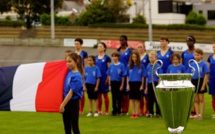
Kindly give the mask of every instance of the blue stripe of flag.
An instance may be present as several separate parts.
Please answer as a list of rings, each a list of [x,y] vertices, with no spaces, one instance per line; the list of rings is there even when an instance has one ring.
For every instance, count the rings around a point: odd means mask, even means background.
[[[0,70],[0,111],[2,110],[5,111],[3,110],[7,111],[10,111],[10,100],[12,99],[12,95],[13,79],[16,71],[18,67],[19,66],[11,66],[7,67],[1,67]]]

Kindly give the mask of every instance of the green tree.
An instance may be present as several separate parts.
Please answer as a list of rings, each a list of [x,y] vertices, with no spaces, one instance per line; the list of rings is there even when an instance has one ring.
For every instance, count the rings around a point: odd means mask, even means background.
[[[9,0],[0,0],[0,14],[2,14],[3,13],[11,10],[11,1]]]
[[[134,18],[133,19],[133,23],[136,24],[146,24],[146,20],[145,20],[144,16],[143,16],[139,14]]]
[[[20,18],[21,19],[26,21],[26,26],[27,28],[31,28],[31,25],[33,21],[35,22],[39,21],[39,16],[44,13],[50,13],[50,0],[11,0],[12,4],[12,5],[15,9],[15,11],[19,14]],[[54,0],[55,5],[55,9],[61,7],[63,0]]]
[[[120,22],[124,16],[123,16],[128,7],[127,3],[126,5],[122,0],[96,0],[91,3],[91,4],[86,7],[86,10],[79,15],[76,21],[77,25],[84,25],[86,26],[90,24],[103,23]]]
[[[197,24],[200,25],[204,26],[207,22],[206,18],[203,14],[199,14],[197,18]]]
[[[195,24],[204,26],[207,22],[206,17],[202,14],[198,14],[196,11],[192,10],[192,12],[191,10],[186,18],[185,23],[188,24]]]
[[[188,24],[197,24],[197,19],[198,15],[196,11],[192,10],[192,12],[191,10],[185,20],[185,23]]]

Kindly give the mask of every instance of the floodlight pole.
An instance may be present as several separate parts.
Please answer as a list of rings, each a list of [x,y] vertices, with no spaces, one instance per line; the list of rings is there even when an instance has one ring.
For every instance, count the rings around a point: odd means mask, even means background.
[[[54,15],[54,0],[51,0],[50,3],[51,3],[50,8],[51,6],[51,38],[54,39],[55,37],[55,28]]]
[[[152,24],[151,11],[151,0],[148,0],[149,4],[149,14],[148,25],[149,39],[151,45],[152,42]]]

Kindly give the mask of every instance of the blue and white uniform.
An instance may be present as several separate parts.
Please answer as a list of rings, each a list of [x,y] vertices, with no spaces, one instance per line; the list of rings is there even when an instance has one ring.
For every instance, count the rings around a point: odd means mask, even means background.
[[[125,68],[124,64],[121,63],[117,64],[112,63],[109,67],[107,71],[107,75],[109,75],[111,79],[109,80],[112,81],[118,81],[119,82],[123,80],[121,79],[125,76],[124,71],[125,73]]]
[[[147,53],[141,60],[141,64],[144,66],[145,70],[149,62],[149,58]]]
[[[200,78],[204,78],[204,76],[205,74],[210,72],[210,71],[206,63],[207,62],[201,61],[197,64],[199,65],[200,73]],[[186,72],[189,73],[194,73],[194,76],[193,74],[192,79],[198,79],[198,70],[196,64],[193,62],[191,62],[191,66],[195,68],[196,72],[195,70],[195,74],[193,69],[189,67]]]
[[[185,70],[188,70],[186,69],[190,68],[188,64],[188,63],[190,59],[194,59],[194,52],[192,53],[188,53],[188,50],[184,50],[186,51],[182,52],[181,57],[183,59],[183,63],[181,63],[185,66]]]
[[[214,95],[215,95],[215,58],[214,60],[213,55],[210,55],[208,59],[209,60],[207,60],[210,65],[210,70],[209,85],[209,94]]]
[[[132,99],[136,100],[140,100],[142,96],[142,91],[140,91],[140,88],[143,83],[142,82],[142,78],[145,77],[145,69],[143,65],[141,63],[139,68],[137,65],[132,66],[134,67],[132,68],[131,69],[128,65],[126,72],[126,76],[128,76],[129,85],[130,89],[129,94],[129,99],[134,100]]]
[[[84,59],[88,58],[88,53],[87,52],[82,50],[79,54],[82,58],[82,63],[84,66]]]
[[[163,63],[163,66],[162,67],[163,73],[166,73],[168,67],[171,63],[171,58],[170,60],[172,53],[173,55],[173,51],[171,49],[167,49],[169,50],[163,55],[161,54],[161,50],[157,51],[157,57],[159,61],[160,59]]]
[[[119,61],[124,64],[125,67],[127,67],[129,61],[130,55],[132,51],[130,48],[127,48],[125,52],[121,52],[119,48],[118,53],[119,51],[120,55]]]
[[[96,66],[91,67],[89,66],[85,67],[85,77],[84,75],[85,79],[85,83],[88,84],[96,84],[97,80],[97,79],[101,77],[100,68],[99,70],[98,66],[94,65]]]
[[[125,69],[128,65],[128,61],[129,62],[130,55],[132,51],[130,48],[128,48],[124,51],[126,52],[121,52],[119,48],[118,51],[120,54],[119,63],[120,61],[123,65],[124,63]],[[125,77],[123,92],[124,90],[124,93],[128,94],[127,93],[126,86],[127,82],[125,81],[127,81]]]
[[[194,72],[194,70],[192,68],[188,68],[187,70],[187,74],[188,73],[194,73],[194,76],[193,74],[192,79],[191,81],[196,88],[197,86],[196,90],[197,88],[197,93],[200,94],[205,93],[207,92],[207,88],[205,87],[204,89],[206,90],[201,90],[202,85],[203,85],[205,73],[206,74],[210,73],[210,71],[206,63],[207,62],[201,61],[198,63],[200,71],[200,76],[199,89],[198,86],[198,70],[196,65],[193,61],[191,64],[191,66],[195,68],[196,72],[195,70],[195,73]]]
[[[170,65],[169,65],[166,73],[185,73],[185,69],[184,65],[180,64],[176,66],[172,64]]]
[[[73,92],[73,95],[71,99],[72,100],[77,100],[82,98],[83,92],[83,84],[82,77],[80,73],[81,72],[75,72],[69,71],[67,74],[64,85],[64,99],[70,90],[74,91]]]
[[[104,84],[106,83],[105,82],[107,77],[106,71],[108,70],[108,63],[112,62],[111,61],[110,57],[108,55],[104,55],[102,59],[98,59],[98,56],[96,56],[96,64],[99,68],[101,73],[100,83],[99,86],[98,93],[106,93],[110,90],[108,90],[108,86]]]
[[[149,64],[148,63],[146,70],[146,78],[148,79],[147,82],[148,83],[152,83],[152,72],[153,65]],[[153,82],[158,82],[159,80],[159,78],[155,73],[154,71],[154,81]],[[161,66],[157,63],[158,64],[155,64],[154,70],[159,67]],[[162,69],[158,69],[158,74],[159,74],[163,73]]]
[[[142,77],[145,77],[145,71],[146,73],[144,66],[142,65],[141,64],[139,69],[137,65],[134,65],[133,68],[130,68],[128,65],[126,72],[126,74],[125,75],[129,77],[129,82],[142,82]]]

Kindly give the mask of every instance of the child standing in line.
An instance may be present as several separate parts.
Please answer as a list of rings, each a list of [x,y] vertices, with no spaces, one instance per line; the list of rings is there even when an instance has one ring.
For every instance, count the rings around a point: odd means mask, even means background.
[[[117,52],[113,52],[111,56],[113,61],[113,62],[108,69],[107,73],[110,85],[109,86],[109,90],[111,91],[112,95],[112,107],[113,109],[112,114],[113,116],[120,115],[121,113],[121,102],[122,92],[124,84],[124,76],[125,68],[124,64],[120,63],[119,60],[120,56],[119,52],[115,51]]]
[[[138,53],[139,51],[141,63],[144,67],[146,69],[147,66],[149,62],[148,55],[146,52],[146,49],[145,44],[141,43],[139,43],[137,47]],[[147,94],[144,93],[144,90],[143,91],[143,95],[140,102],[140,115],[144,115],[148,114],[148,98]],[[145,89],[146,82],[144,80],[144,87],[143,89]],[[143,79],[145,80],[147,79]],[[145,112],[144,110],[145,108]]]
[[[213,47],[214,54],[210,55],[208,59],[209,66],[210,70],[209,82],[208,86],[209,84],[209,93],[212,97],[212,106],[214,114],[212,116],[213,119],[215,119],[215,68],[214,70],[215,66],[215,44],[214,42]]]
[[[66,58],[66,62],[69,69],[70,69],[66,77],[64,85],[64,93],[63,95],[64,99],[61,105],[60,104],[59,112],[62,113],[63,117],[64,129],[66,134],[71,134],[71,130],[72,130],[74,134],[80,134],[79,125],[79,98],[80,100],[83,94],[83,83],[82,78],[83,72],[84,72],[81,64],[81,60],[77,54],[75,53],[70,53]]]
[[[149,54],[149,62],[151,62],[147,65],[146,72],[146,86],[145,93],[148,94],[148,99],[149,115],[148,113],[147,117],[152,118],[152,117],[154,114],[154,109],[153,111],[154,105],[155,102],[156,106],[156,115],[159,119],[161,116],[161,114],[160,109],[158,105],[158,102],[157,102],[153,88],[152,82],[155,82],[154,83],[154,85],[157,86],[159,81],[159,79],[157,75],[153,72],[152,71],[153,66],[157,59],[157,52],[155,51],[150,51]],[[159,64],[155,64],[155,69],[159,67],[160,66]],[[162,73],[162,70],[160,69],[159,68],[158,73]],[[152,73],[153,73],[153,78],[154,76],[154,81],[152,81]]]
[[[199,89],[198,86],[198,70],[196,64],[192,63],[191,62],[191,66],[195,68],[195,74],[193,76],[191,81],[196,88],[197,92],[198,90],[194,105],[196,113],[195,119],[203,119],[204,109],[204,104],[205,106],[204,99],[204,93],[206,93],[207,92],[206,85],[207,84],[210,71],[206,63],[202,60],[203,58],[203,52],[202,50],[197,48],[197,49],[194,50],[194,57],[197,62],[199,66],[200,72],[200,80]],[[188,68],[187,72],[189,73],[193,73],[193,70],[190,68]],[[200,112],[199,110],[200,107]]]
[[[87,63],[87,61],[88,53],[86,51],[82,50],[83,40],[80,38],[76,38],[75,41],[75,53],[76,53],[81,56],[82,60],[82,64],[84,68]],[[79,109],[80,114],[84,114],[83,113],[85,102],[85,93],[83,93],[83,96],[81,100],[80,101],[80,111]]]
[[[94,100],[95,110],[94,116],[96,117],[99,116],[98,111],[98,88],[100,80],[101,74],[99,68],[94,64],[96,64],[95,61],[95,57],[93,56],[89,56],[88,59],[88,66],[85,67],[85,84],[84,89],[85,87],[85,91],[87,91],[89,102],[89,106],[90,112],[86,115],[88,116],[92,116],[93,114],[93,102]]]
[[[129,61],[129,67],[128,65],[126,73],[127,77],[127,89],[129,92],[129,98],[131,101],[132,110],[132,114],[130,118],[138,118],[139,106],[142,94],[142,92],[144,84],[145,69],[143,65],[141,65],[140,60],[140,56],[138,52],[137,51],[133,51],[131,54]]]
[[[185,73],[185,69],[184,65],[180,64],[180,59],[181,61],[180,55],[176,53],[175,53],[173,54],[172,54],[171,58],[172,64],[168,66],[166,74],[167,73]]]
[[[108,87],[109,83],[107,82],[109,82],[107,78],[107,74],[106,73],[111,62],[111,60],[109,56],[105,54],[105,52],[107,48],[106,44],[104,42],[100,42],[98,45],[97,51],[98,49],[98,55],[96,57],[96,65],[99,67],[101,74],[100,82],[98,92],[98,111],[100,115],[102,112],[102,95],[104,96],[105,108],[105,113],[103,114],[108,115],[109,113],[109,99],[108,94],[109,90]]]

